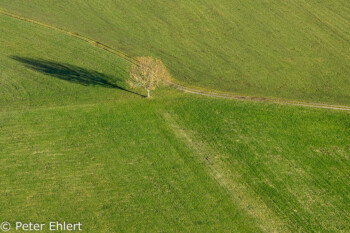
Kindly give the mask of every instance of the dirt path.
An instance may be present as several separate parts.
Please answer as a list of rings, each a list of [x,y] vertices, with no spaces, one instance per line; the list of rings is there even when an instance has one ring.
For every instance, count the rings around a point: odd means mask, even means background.
[[[242,96],[211,91],[204,91],[197,89],[190,88],[176,83],[171,81],[165,81],[169,86],[183,92],[210,97],[230,99],[245,100],[272,103],[290,105],[308,107],[329,109],[346,111],[350,111],[350,106],[328,105],[329,104],[314,103],[291,101],[268,98],[248,96]],[[134,59],[128,55],[122,52],[107,45],[73,32],[67,31],[61,28],[46,24],[12,13],[0,8],[0,14],[38,25],[48,28],[79,39],[89,43],[94,46],[107,51],[114,54],[130,63],[135,63]]]
[[[346,111],[350,111],[350,107],[346,106],[332,105],[317,103],[300,102],[296,101],[292,101],[276,99],[260,97],[248,96],[243,96],[231,94],[216,92],[208,91],[204,91],[197,89],[189,88],[178,84],[171,81],[166,81],[167,84],[172,87],[178,90],[188,93],[194,94],[211,97],[219,98],[232,99],[241,100],[254,101],[272,103],[288,105],[299,106],[308,107],[319,108],[330,109]]]

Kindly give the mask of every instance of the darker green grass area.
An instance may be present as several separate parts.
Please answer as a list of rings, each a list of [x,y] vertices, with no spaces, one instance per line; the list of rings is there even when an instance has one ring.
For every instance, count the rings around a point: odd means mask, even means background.
[[[1,144],[1,188],[0,216],[10,222],[21,221],[47,222],[51,220],[82,222],[84,231],[91,232],[188,231],[221,231],[225,230],[244,231],[259,231],[258,227],[243,213],[237,209],[228,196],[205,172],[202,166],[192,158],[189,150],[170,134],[165,125],[156,113],[158,108],[147,103],[131,104],[127,103],[117,104],[101,104],[97,106],[69,107],[63,109],[39,110],[26,111],[21,113],[1,113]]]
[[[238,94],[337,104],[350,105],[350,65],[350,20],[349,15],[350,5],[348,0],[335,1],[275,0],[271,1],[241,0],[222,0],[211,2],[201,0],[151,1],[80,0],[72,2],[67,0],[57,1],[36,0],[32,1],[20,0],[2,0],[0,6],[13,12],[73,31],[105,43],[119,49],[132,56],[152,56],[160,58],[167,66],[176,80],[188,85],[230,92]]]

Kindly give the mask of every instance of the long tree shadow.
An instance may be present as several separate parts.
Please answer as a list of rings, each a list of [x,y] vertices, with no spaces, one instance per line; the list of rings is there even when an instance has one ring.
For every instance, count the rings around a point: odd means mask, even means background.
[[[64,63],[59,63],[46,60],[42,59],[38,59],[15,56],[11,56],[11,59],[15,60],[24,64],[27,68],[43,73],[47,75],[74,83],[80,84],[86,86],[92,85],[95,86],[100,86],[108,88],[112,88],[119,89],[131,93],[144,97],[145,96],[126,89],[114,83],[121,80],[111,76],[106,75],[102,73],[92,70]]]

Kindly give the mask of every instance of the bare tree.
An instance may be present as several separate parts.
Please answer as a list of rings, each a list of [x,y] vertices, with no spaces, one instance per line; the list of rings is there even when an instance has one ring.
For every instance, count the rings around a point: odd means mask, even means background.
[[[169,78],[169,73],[164,65],[161,61],[157,59],[153,59],[152,57],[136,57],[136,63],[131,66],[129,74],[130,78],[127,83],[133,88],[141,87],[146,89],[147,93],[147,97],[150,97],[150,91],[155,89],[159,85],[161,81]]]

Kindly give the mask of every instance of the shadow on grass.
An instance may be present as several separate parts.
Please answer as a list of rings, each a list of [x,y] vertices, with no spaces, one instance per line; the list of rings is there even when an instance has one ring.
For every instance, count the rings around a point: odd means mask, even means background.
[[[104,74],[99,72],[68,64],[64,63],[59,63],[46,60],[42,59],[38,59],[28,58],[16,56],[11,56],[11,59],[15,60],[22,63],[28,68],[51,76],[57,78],[74,83],[80,84],[86,86],[92,85],[95,86],[99,86],[108,88],[112,88],[119,89],[131,93],[144,97],[145,96],[126,89],[116,84],[112,80],[117,81],[121,81],[121,80]]]

